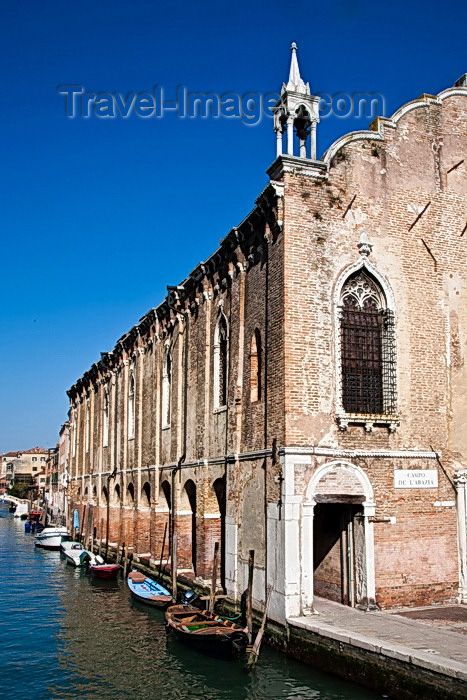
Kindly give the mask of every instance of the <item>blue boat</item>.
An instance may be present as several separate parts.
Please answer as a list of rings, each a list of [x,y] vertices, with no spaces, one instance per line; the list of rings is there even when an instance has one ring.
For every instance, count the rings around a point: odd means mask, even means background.
[[[135,571],[131,571],[128,576],[127,582],[132,596],[138,601],[151,606],[163,609],[174,602],[174,598],[167,589],[141,572]]]

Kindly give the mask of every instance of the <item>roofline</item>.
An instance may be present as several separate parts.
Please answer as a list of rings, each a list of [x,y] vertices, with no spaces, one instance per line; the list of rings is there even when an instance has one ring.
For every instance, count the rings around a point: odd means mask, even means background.
[[[340,137],[329,147],[323,155],[321,160],[329,167],[335,155],[342,147],[359,140],[381,141],[385,140],[384,128],[396,128],[397,124],[402,117],[412,110],[430,105],[441,105],[444,100],[449,97],[458,95],[467,97],[467,87],[454,86],[444,90],[437,95],[422,94],[419,98],[405,104],[401,107],[390,117],[378,117],[369,125],[369,129],[360,131],[351,132]]]

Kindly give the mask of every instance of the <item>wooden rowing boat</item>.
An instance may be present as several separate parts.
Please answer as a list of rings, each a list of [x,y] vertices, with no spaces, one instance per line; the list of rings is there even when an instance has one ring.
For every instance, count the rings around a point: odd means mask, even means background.
[[[166,608],[169,604],[175,602],[169,591],[157,582],[138,571],[131,571],[128,576],[127,582],[132,596],[138,601],[161,609]]]
[[[211,612],[202,611],[191,605],[173,605],[166,610],[166,621],[167,631],[172,631],[179,640],[200,652],[220,658],[234,658],[244,653],[248,643],[247,629],[240,626],[229,620],[225,620]]]
[[[108,580],[115,579],[122,567],[118,564],[91,564],[89,567],[89,571],[92,577]]]

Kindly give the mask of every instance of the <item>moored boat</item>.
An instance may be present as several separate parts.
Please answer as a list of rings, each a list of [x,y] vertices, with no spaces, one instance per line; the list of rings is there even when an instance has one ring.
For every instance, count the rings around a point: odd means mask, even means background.
[[[73,550],[85,550],[85,548],[80,542],[71,540],[66,540],[61,542],[60,549],[62,554],[65,555],[66,550],[72,549]]]
[[[245,652],[248,642],[247,629],[241,627],[230,620],[226,620],[208,611],[202,611],[192,605],[182,604],[170,606],[166,612],[166,621],[167,631],[172,631],[179,640],[196,650],[211,656],[228,659],[237,657]]]
[[[67,531],[66,527],[60,527],[50,526],[44,528],[40,533],[35,536],[35,545],[47,549],[59,550],[62,542],[66,539],[71,539],[71,538]]]
[[[85,566],[89,564],[93,565],[103,563],[103,559],[101,557],[94,555],[94,553],[88,550],[82,548],[80,549],[68,548],[63,550],[64,555],[67,562],[73,566],[78,567]]]
[[[159,608],[164,608],[174,601],[174,599],[170,592],[157,582],[138,571],[131,571],[128,576],[127,582],[132,596],[140,602]]]
[[[118,574],[122,567],[118,564],[107,564],[91,564],[89,568],[90,574],[94,577],[108,580],[116,578]]]

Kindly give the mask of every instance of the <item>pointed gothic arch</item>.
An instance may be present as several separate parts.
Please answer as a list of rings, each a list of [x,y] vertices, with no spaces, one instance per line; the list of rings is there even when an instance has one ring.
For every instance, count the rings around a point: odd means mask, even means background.
[[[228,366],[229,344],[229,332],[227,318],[221,310],[216,325],[214,335],[213,356],[214,372],[213,376],[214,398],[214,408],[220,408],[227,405],[228,387]]]
[[[262,349],[261,334],[258,328],[256,328],[252,336],[250,346],[250,402],[254,403],[262,400]]]
[[[366,429],[371,430],[374,422],[387,424],[392,431],[397,425],[396,350],[394,298],[389,284],[373,265],[362,255],[359,261],[342,273],[336,285],[335,298],[336,380],[336,396],[337,418],[341,429],[346,429],[349,423],[365,423]],[[367,243],[360,242],[359,247],[363,248]]]
[[[162,368],[161,402],[161,408],[162,428],[170,426],[171,418],[172,369],[172,353],[169,345],[166,345],[163,357]]]

